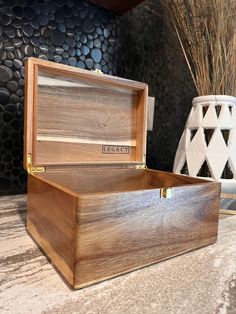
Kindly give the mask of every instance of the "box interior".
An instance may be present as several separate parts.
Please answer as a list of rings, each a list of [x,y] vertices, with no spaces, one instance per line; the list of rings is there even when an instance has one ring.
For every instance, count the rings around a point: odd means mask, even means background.
[[[174,187],[195,184],[195,185],[209,182],[202,179],[192,178],[185,176],[153,170],[120,169],[82,169],[78,170],[52,170],[36,175],[48,181],[52,184],[54,183],[62,187],[64,187],[78,194],[104,193],[123,192],[151,189],[156,189],[164,187]]]
[[[91,164],[116,164],[120,163],[129,164],[145,162],[146,146],[146,118],[147,84],[91,72],[86,70],[76,69],[63,65],[55,65],[55,63],[29,58],[26,73],[28,82],[27,87],[27,93],[26,146],[25,152],[32,155],[32,162],[33,166]]]

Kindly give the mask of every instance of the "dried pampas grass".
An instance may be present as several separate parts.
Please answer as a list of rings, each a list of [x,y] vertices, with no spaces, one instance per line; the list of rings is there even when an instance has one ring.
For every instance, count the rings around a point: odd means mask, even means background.
[[[173,27],[177,35],[195,85],[199,95],[229,95],[236,96],[236,4],[236,0],[160,0],[162,5],[170,23]]]

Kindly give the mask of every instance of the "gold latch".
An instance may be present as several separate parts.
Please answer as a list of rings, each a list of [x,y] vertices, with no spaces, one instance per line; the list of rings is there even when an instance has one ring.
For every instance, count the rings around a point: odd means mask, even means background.
[[[164,187],[166,188],[161,188],[160,191],[160,198],[166,198],[168,199],[173,197],[173,189],[170,187]]]
[[[142,170],[146,169],[146,164],[144,163],[142,164],[137,165],[136,164],[135,169]]]
[[[45,172],[45,167],[40,167],[42,166],[36,167],[32,166],[32,156],[33,155],[29,154],[27,156],[27,171],[29,174],[33,174]]]

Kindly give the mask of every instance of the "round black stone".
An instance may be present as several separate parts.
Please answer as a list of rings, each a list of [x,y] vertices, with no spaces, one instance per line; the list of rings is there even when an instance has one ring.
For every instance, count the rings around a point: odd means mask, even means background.
[[[9,92],[6,88],[2,87],[0,87],[0,104],[6,104],[8,101],[10,96]]]
[[[11,16],[7,15],[8,14],[3,14],[1,18],[1,23],[4,25],[9,25],[11,22]]]
[[[11,60],[13,60],[15,57],[13,52],[7,52],[7,58]]]
[[[24,86],[24,81],[25,80],[21,79],[19,81],[19,86]]]
[[[41,30],[41,35],[46,38],[50,36],[49,35],[51,34],[51,32],[47,27],[43,27]]]
[[[0,27],[0,35],[1,37],[3,33],[3,29],[1,25]]]
[[[22,37],[23,35],[23,33],[21,29],[17,29],[16,32],[16,36],[18,37]]]
[[[91,33],[95,30],[95,26],[93,24],[91,20],[85,19],[82,25],[82,27],[83,31],[87,33]]]
[[[48,51],[48,47],[49,46],[43,44],[39,45],[39,47],[42,52],[47,53]]]
[[[50,37],[54,45],[55,44],[56,46],[60,46],[64,43],[65,39],[65,35],[59,31],[57,30],[53,30],[51,33]]]
[[[106,27],[103,32],[105,38],[108,38],[110,34],[110,32]]]
[[[39,23],[37,19],[34,19],[30,21],[30,23],[31,27],[35,29],[36,30],[40,29],[39,28]]]
[[[21,39],[15,38],[13,40],[13,45],[17,48],[19,48],[22,44],[23,43]]]
[[[71,56],[68,60],[68,64],[75,67],[77,63],[77,62],[76,58],[72,57]]]
[[[33,52],[33,50],[32,46],[27,44],[28,45],[23,45],[21,48],[22,52],[27,56],[32,56]]]
[[[21,77],[21,73],[19,71],[15,71],[14,73],[14,77],[18,79],[22,78]]]
[[[16,49],[15,52],[15,57],[18,59],[23,59],[24,58],[24,54],[20,49]]]
[[[23,96],[23,90],[22,89],[17,89],[19,90],[15,93],[20,97]]]
[[[7,86],[8,89],[13,92],[16,92],[18,88],[18,85],[16,81],[9,81],[6,86]]]
[[[78,61],[77,63],[77,67],[84,69],[85,69],[85,63],[82,61]]]
[[[48,21],[48,19],[46,15],[44,15],[40,14],[39,17],[39,23],[42,27],[43,26],[47,25]]]
[[[90,58],[89,58],[85,60],[86,67],[89,69],[92,69],[94,64],[93,60]]]
[[[6,59],[7,54],[5,50],[0,50],[0,60],[2,60],[2,61]]]
[[[66,31],[66,28],[64,24],[63,23],[59,23],[58,26],[58,30],[63,33],[67,32]]]
[[[30,38],[29,38],[25,36],[23,37],[23,41],[25,44],[29,44],[30,42]]]
[[[103,33],[101,27],[97,27],[96,29],[96,33],[99,35],[102,35]]]
[[[48,28],[52,30],[56,29],[57,27],[57,23],[54,21],[50,21],[48,25]]]
[[[98,63],[100,62],[102,58],[102,54],[100,49],[96,48],[95,48],[91,50],[91,56],[93,60],[97,63]]]
[[[13,20],[11,24],[14,28],[19,29],[22,27],[22,20],[18,18],[17,18]]]
[[[39,45],[39,39],[35,37],[33,37],[33,39],[32,37],[30,41],[33,46],[38,47]]]
[[[5,60],[4,64],[8,67],[10,68],[14,65],[13,64],[12,60]]]
[[[35,30],[34,33],[34,37],[40,37],[40,33],[41,35],[40,30]],[[38,38],[38,40],[39,40],[39,39]]]
[[[68,51],[69,50],[69,46],[65,43],[64,42],[63,46],[62,46],[65,51]]]
[[[62,55],[64,59],[65,57],[65,59],[69,58],[69,56],[68,52],[64,52]]]
[[[101,48],[101,41],[99,39],[95,39],[94,42],[94,46],[97,48]]]
[[[23,65],[22,61],[17,59],[14,59],[13,62],[14,66],[18,69],[20,69]]]
[[[92,49],[93,47],[93,41],[91,40],[89,40],[86,45],[88,46],[88,48]]]
[[[81,56],[81,50],[80,49],[76,49],[76,56]]]
[[[4,48],[5,50],[10,52],[13,51],[14,51],[14,46],[11,42],[7,42],[5,43],[4,44]]]
[[[81,48],[82,54],[85,56],[89,54],[90,50],[87,46],[83,45]]]
[[[57,47],[56,46],[55,51],[56,53],[60,55],[64,52],[63,48]]]
[[[75,42],[73,38],[66,38],[66,42],[69,47],[71,48],[75,47]]]
[[[87,38],[86,35],[82,34],[80,38],[80,41],[85,44],[87,42]]]
[[[7,26],[4,30],[4,32],[7,36],[8,38],[13,39],[15,36],[15,29],[9,26]]]
[[[12,103],[17,103],[20,99],[18,95],[17,97],[17,95],[13,93],[13,94],[10,95],[9,101]]]
[[[75,34],[73,29],[69,30],[68,28],[67,33],[67,35],[70,37],[74,37]]]
[[[9,68],[3,65],[0,65],[0,82],[1,82],[5,83],[12,79],[13,75],[12,70]]]
[[[29,25],[24,25],[22,28],[23,33],[28,37],[32,36],[33,34],[33,28]]]
[[[54,55],[54,57],[53,57],[55,62],[61,62],[62,60],[62,56],[58,55]]]
[[[72,57],[76,56],[75,55],[75,49],[74,48],[70,48],[68,51],[69,55]]]

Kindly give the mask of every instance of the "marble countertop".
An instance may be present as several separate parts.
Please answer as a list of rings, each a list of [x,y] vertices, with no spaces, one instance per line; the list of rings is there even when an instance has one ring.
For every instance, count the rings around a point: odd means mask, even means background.
[[[69,288],[27,234],[25,229],[26,217],[26,197],[23,195],[0,197],[0,309],[0,313],[35,313],[48,313],[115,314],[165,314],[169,313],[180,314],[214,314],[236,314],[236,215],[220,219],[218,242],[215,244],[168,260],[92,286],[81,290],[73,291]]]

